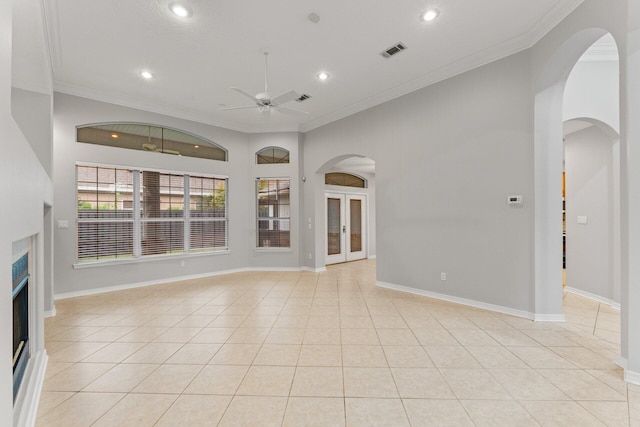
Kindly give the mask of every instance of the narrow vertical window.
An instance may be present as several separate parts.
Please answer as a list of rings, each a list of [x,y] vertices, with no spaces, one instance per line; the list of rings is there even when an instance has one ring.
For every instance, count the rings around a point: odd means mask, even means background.
[[[257,199],[257,248],[290,248],[290,179],[259,179],[256,181]]]

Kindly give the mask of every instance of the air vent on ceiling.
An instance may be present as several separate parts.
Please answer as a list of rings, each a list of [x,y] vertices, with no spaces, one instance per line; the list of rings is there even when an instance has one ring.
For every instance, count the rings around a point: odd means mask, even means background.
[[[311,96],[311,95],[306,94],[302,94],[299,98],[296,99],[297,102],[302,102],[312,97]]]
[[[389,58],[394,55],[402,51],[407,49],[407,47],[402,43],[397,43],[397,44],[389,48],[382,52],[381,51],[381,55],[385,58]]]

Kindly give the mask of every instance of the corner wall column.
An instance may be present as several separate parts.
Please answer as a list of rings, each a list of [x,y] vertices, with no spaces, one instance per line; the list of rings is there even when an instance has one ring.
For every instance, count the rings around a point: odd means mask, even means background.
[[[623,262],[622,285],[622,357],[626,358],[625,381],[640,385],[640,335],[637,330],[637,325],[640,325],[640,250],[640,185],[640,0],[629,0],[629,22],[627,44],[627,56],[626,73],[626,101],[623,97],[622,102],[626,103],[627,117],[622,119],[626,126],[626,138],[622,137],[622,142],[626,142],[626,146],[621,146],[622,155],[627,157],[622,163],[626,169],[626,189],[622,187],[623,195],[627,196],[628,203],[626,213],[623,205],[622,235],[627,241],[623,241]]]

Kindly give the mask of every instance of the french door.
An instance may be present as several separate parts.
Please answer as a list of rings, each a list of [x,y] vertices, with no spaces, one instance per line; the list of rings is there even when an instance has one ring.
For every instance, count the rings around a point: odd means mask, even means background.
[[[331,264],[362,259],[366,257],[366,232],[367,204],[365,195],[326,193],[325,197],[326,201],[326,264]]]

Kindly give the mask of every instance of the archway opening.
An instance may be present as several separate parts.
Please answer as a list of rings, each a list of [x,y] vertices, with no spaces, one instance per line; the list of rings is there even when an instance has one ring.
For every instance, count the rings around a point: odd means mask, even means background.
[[[318,171],[318,181],[324,184],[321,189],[323,200],[323,220],[318,222],[318,227],[322,229],[323,243],[322,247],[324,265],[375,258],[376,254],[375,175],[375,160],[359,155],[347,155],[337,157],[325,163]]]

